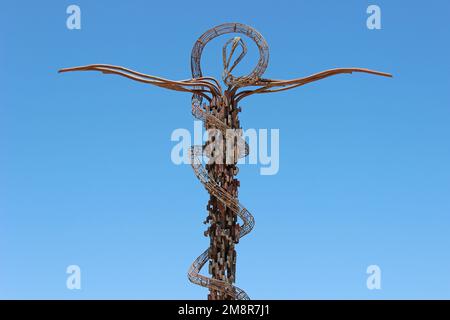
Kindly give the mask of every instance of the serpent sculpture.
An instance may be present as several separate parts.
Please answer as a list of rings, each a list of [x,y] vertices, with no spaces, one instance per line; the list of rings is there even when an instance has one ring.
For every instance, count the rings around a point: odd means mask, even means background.
[[[237,190],[240,182],[234,178],[238,172],[237,161],[248,154],[249,148],[241,134],[238,114],[241,110],[238,106],[238,102],[249,95],[287,90],[334,75],[344,73],[361,72],[390,77],[390,74],[361,68],[341,68],[328,70],[306,77],[289,80],[265,79],[261,77],[267,68],[269,57],[269,48],[261,34],[253,28],[239,23],[226,23],[208,30],[196,41],[192,50],[191,61],[192,78],[178,81],[170,80],[137,72],[123,67],[101,64],[61,69],[60,72],[79,71],[99,71],[106,74],[115,74],[137,81],[177,91],[192,93],[192,115],[203,122],[205,128],[212,133],[204,146],[192,146],[190,152],[191,165],[196,176],[210,194],[208,206],[208,216],[205,222],[210,224],[205,234],[210,236],[210,246],[191,265],[188,272],[188,277],[191,282],[209,289],[208,299],[249,300],[246,292],[234,285],[235,279],[236,253],[234,245],[254,228],[254,218],[250,213],[238,200]],[[216,78],[203,76],[200,65],[203,49],[212,39],[228,33],[241,34],[251,39],[257,46],[259,53],[258,64],[248,76],[235,76],[231,73],[248,51],[242,37],[235,37],[227,41],[223,47],[223,71],[222,80],[226,87],[224,91]],[[228,161],[223,162],[223,157],[217,157],[215,139],[221,136],[226,147],[220,150],[220,156],[225,156]],[[201,269],[209,260],[209,277],[200,274]],[[232,58],[240,46],[242,53],[232,62]],[[208,160],[205,166],[202,161],[205,156]],[[242,221],[241,225],[237,223],[238,216]],[[234,140],[230,147],[229,140]]]

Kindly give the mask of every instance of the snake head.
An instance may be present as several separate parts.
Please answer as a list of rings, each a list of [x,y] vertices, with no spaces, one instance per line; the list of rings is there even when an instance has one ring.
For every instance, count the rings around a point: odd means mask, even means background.
[[[241,37],[237,36],[231,39],[230,39],[224,44],[223,49],[223,65],[224,69],[223,71],[222,78],[225,84],[230,85],[232,84],[234,78],[232,74],[231,75],[232,70],[236,67],[246,54],[247,52],[247,47]],[[230,66],[231,61],[233,56],[235,52],[238,47],[241,47],[242,50],[238,57],[234,60],[232,65]],[[227,48],[231,43],[231,48],[229,54]]]

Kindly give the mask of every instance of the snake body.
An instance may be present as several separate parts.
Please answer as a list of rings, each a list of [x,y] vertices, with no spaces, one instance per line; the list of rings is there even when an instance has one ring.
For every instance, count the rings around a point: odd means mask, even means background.
[[[239,232],[238,240],[252,231],[255,223],[254,218],[251,214],[237,199],[218,184],[208,173],[202,163],[202,159],[204,152],[203,146],[196,145],[191,147],[190,151],[191,165],[196,176],[210,194],[214,196],[226,206],[241,219],[243,223]],[[217,290],[231,296],[236,300],[250,300],[245,291],[225,281],[211,278],[200,274],[200,271],[209,259],[208,248],[191,264],[188,273],[188,279],[193,283],[211,289]],[[226,129],[232,129],[215,116],[202,109],[198,103],[192,103],[192,113],[195,118],[202,121],[205,127],[213,127],[221,131],[224,137],[227,134]],[[248,153],[248,145],[244,142],[244,150],[240,150],[239,157],[245,157]]]

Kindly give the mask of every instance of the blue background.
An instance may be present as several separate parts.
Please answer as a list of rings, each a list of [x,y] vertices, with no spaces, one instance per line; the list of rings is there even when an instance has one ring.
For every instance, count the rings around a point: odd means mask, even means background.
[[[91,73],[56,74],[59,68],[95,63],[110,63],[173,79],[190,78],[190,51],[196,38],[214,25],[237,21],[253,26],[262,33],[270,45],[270,62],[265,77],[289,79],[336,67],[364,67],[394,73],[393,79],[361,74],[335,76],[288,92],[249,97],[242,102],[241,125],[245,128],[280,128],[280,171],[275,176],[261,176],[257,165],[243,165],[240,171],[240,199],[256,217],[256,229],[238,244],[237,285],[246,290],[252,299],[332,299],[450,298],[450,169],[450,97],[448,1],[375,1],[382,9],[382,30],[367,30],[366,25],[368,1],[157,1],[41,1],[2,1],[0,20],[0,298],[94,298],[205,299],[207,290],[189,283],[185,274],[191,262],[208,246],[208,239],[202,236],[208,196],[188,165],[176,166],[170,161],[171,133],[175,128],[193,129],[189,94],[172,92],[114,76]],[[230,37],[223,37],[206,47],[203,72],[220,78],[221,44]],[[72,3],[81,6],[82,30],[66,29],[66,7]],[[82,271],[82,290],[66,289],[66,266],[78,264]],[[366,268],[373,263],[382,269],[382,290],[368,290]],[[240,71],[247,72],[256,60],[252,50]]]

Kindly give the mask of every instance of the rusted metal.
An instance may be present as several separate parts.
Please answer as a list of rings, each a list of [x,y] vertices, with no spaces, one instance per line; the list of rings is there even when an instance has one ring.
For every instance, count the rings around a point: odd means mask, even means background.
[[[227,23],[215,27],[207,31],[195,42],[191,56],[192,79],[175,81],[145,74],[122,67],[104,64],[99,64],[62,69],[59,72],[80,71],[99,71],[106,74],[115,74],[137,81],[177,91],[192,93],[192,113],[195,118],[202,120],[206,129],[218,131],[227,140],[227,129],[240,129],[238,104],[240,100],[254,94],[269,93],[292,89],[331,76],[344,73],[361,72],[390,77],[390,74],[361,68],[341,68],[328,70],[306,77],[288,80],[265,79],[261,77],[267,68],[269,57],[269,47],[260,33],[253,28],[239,23]],[[191,282],[209,289],[208,299],[249,299],[248,295],[241,289],[235,286],[236,255],[235,244],[252,230],[255,222],[253,216],[238,200],[239,181],[235,177],[238,171],[236,166],[238,158],[248,155],[248,145],[242,140],[240,144],[232,145],[232,152],[237,155],[231,163],[217,163],[211,158],[205,166],[202,162],[202,156],[208,156],[208,143],[203,146],[192,146],[191,151],[191,165],[196,176],[210,194],[210,199],[207,206],[208,214],[205,223],[209,224],[206,235],[210,237],[210,245],[191,265],[188,272],[188,277]],[[203,50],[207,43],[215,38],[228,33],[242,34],[255,42],[259,51],[259,59],[256,66],[248,76],[233,76],[232,71],[248,51],[242,37],[235,37],[227,41],[223,48],[223,62],[224,68],[222,78],[225,85],[225,90],[215,78],[203,76],[200,64]],[[209,277],[200,274],[201,269],[209,260]],[[241,47],[241,54],[232,62],[232,56]],[[237,218],[243,222],[238,225]]]

